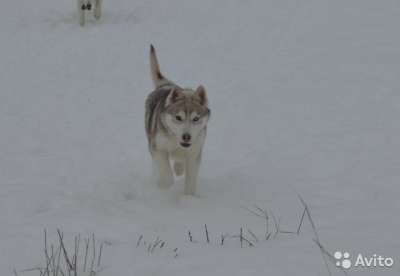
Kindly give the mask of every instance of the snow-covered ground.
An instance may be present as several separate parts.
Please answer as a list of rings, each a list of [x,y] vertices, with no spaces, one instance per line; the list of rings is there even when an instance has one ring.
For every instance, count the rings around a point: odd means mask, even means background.
[[[322,244],[332,253],[337,250],[369,256],[376,254],[394,258],[395,264],[390,268],[351,268],[348,275],[400,275],[400,269],[400,138],[400,3],[396,0],[216,1],[104,0],[104,15],[100,22],[90,19],[85,29],[78,26],[75,0],[51,1],[2,1],[0,19],[0,275],[11,275],[14,268],[18,271],[43,263],[43,229],[47,229],[50,240],[56,240],[56,228],[63,229],[66,241],[78,233],[85,235],[94,232],[99,240],[107,241],[102,260],[105,269],[97,275],[275,275],[328,275],[320,250],[312,240],[314,235],[309,222],[305,219],[300,235],[283,234],[241,249],[238,239],[229,238],[223,247],[218,245],[221,233],[237,235],[240,228],[251,229],[261,240],[264,232],[264,221],[245,210],[257,204],[277,217],[283,230],[296,231],[303,209],[297,195],[301,195],[308,204]],[[182,196],[183,185],[180,181],[169,191],[160,191],[150,180],[151,163],[144,131],[144,99],[153,87],[149,75],[148,54],[150,42],[156,46],[163,71],[168,77],[185,86],[204,85],[208,91],[212,113],[200,176],[199,193],[196,198]],[[149,242],[158,236],[167,242],[165,248],[149,254],[144,246],[135,247],[140,234]],[[211,242],[207,245],[204,235],[204,223],[208,226]],[[341,271],[329,264],[332,275],[342,275]],[[189,229],[197,242],[189,243],[187,235]],[[34,272],[19,275],[39,275]]]

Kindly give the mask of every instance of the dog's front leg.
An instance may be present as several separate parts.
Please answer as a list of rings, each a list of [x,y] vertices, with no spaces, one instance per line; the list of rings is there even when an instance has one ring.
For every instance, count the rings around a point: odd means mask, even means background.
[[[184,192],[185,195],[194,195],[196,192],[196,187],[199,168],[201,160],[201,152],[199,152],[199,153],[195,155],[191,155],[187,156],[186,163],[185,183]]]
[[[84,26],[85,22],[85,12],[86,6],[84,0],[78,0],[78,10],[79,18],[79,22],[81,26]]]
[[[95,19],[99,20],[101,16],[102,8],[102,0],[95,0],[95,2],[94,15]]]
[[[153,158],[158,168],[158,184],[160,188],[168,188],[173,184],[174,180],[173,174],[171,168],[169,161],[169,154],[163,151],[159,151],[154,153]]]

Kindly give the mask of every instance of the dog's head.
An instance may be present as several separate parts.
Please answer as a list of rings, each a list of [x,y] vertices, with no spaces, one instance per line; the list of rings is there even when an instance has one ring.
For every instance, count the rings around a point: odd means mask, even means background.
[[[177,144],[184,148],[188,148],[195,143],[200,134],[205,128],[209,118],[210,114],[206,92],[203,86],[199,86],[196,90],[175,88],[170,91],[166,99],[165,106],[165,112],[164,121],[170,132],[172,132],[176,139]]]

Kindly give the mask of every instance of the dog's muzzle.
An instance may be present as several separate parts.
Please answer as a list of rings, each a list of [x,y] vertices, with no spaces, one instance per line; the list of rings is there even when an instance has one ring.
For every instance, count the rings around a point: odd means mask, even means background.
[[[191,135],[189,133],[185,133],[182,136],[182,140],[184,141],[180,143],[182,147],[183,147],[187,148],[191,146],[191,142],[190,144],[191,139]]]

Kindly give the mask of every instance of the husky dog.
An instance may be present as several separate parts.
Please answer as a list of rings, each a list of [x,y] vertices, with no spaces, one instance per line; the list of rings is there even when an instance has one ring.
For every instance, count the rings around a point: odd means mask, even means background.
[[[84,26],[85,22],[85,12],[86,10],[89,11],[92,9],[94,2],[94,16],[96,20],[100,19],[101,15],[101,12],[102,0],[78,0],[78,4],[79,20],[81,26]]]
[[[146,99],[145,108],[145,127],[149,146],[149,150],[159,173],[158,185],[162,188],[169,188],[174,182],[174,172],[176,176],[185,175],[185,184],[184,193],[188,195],[195,195],[197,178],[202,153],[202,149],[206,136],[206,128],[210,113],[208,106],[208,101],[205,88],[201,85],[195,90],[187,88],[182,88],[164,77],[161,73],[155,50],[152,44],[150,50],[150,56],[151,74],[155,89]]]

